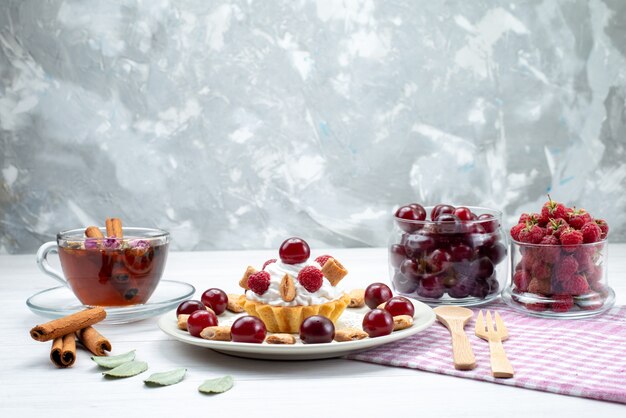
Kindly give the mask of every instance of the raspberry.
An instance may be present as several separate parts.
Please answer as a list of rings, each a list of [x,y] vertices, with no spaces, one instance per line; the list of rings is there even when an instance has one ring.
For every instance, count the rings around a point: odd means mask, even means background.
[[[564,247],[563,250],[570,253],[576,251],[578,245],[583,244],[583,236],[581,232],[575,229],[570,227],[565,230],[561,233],[560,239],[561,243]]]
[[[554,302],[552,302],[551,307],[552,311],[557,312],[566,312],[570,310],[574,305],[573,299],[571,295],[561,294],[553,295]]]
[[[561,234],[565,229],[569,227],[569,225],[564,219],[558,218],[560,219],[552,219],[548,222],[547,227],[547,233],[553,235],[557,238],[559,238]]]
[[[539,223],[544,225],[548,223],[550,219],[568,219],[567,208],[562,204],[552,200],[548,194],[549,201],[545,203],[541,210],[541,214],[539,219]]]
[[[523,292],[527,292],[529,284],[532,278],[528,272],[522,269],[516,272],[513,277],[513,282],[517,290]]]
[[[259,295],[263,295],[268,289],[270,285],[270,274],[264,271],[260,271],[250,275],[248,279],[248,287],[255,293]]]
[[[324,265],[328,260],[328,259],[333,258],[332,256],[328,255],[320,255],[322,256],[318,256],[315,260],[322,268]]]
[[[306,266],[299,272],[297,278],[300,284],[308,291],[312,293],[315,292],[321,288],[323,281],[323,275],[320,269],[313,266]]]
[[[559,258],[561,250],[559,241],[557,237],[553,235],[546,235],[541,240],[540,244],[546,247],[539,247],[539,257],[542,261],[546,263],[553,264],[557,262]]]
[[[544,235],[545,237],[545,230],[539,226],[527,223],[524,228],[520,231],[519,236],[519,241],[526,243],[536,244],[540,243]]]
[[[551,294],[551,287],[549,281],[542,280],[535,278],[533,278],[528,285],[528,292],[543,295],[547,295]]]
[[[582,234],[584,243],[590,243],[597,242],[601,240],[602,231],[599,225],[594,222],[595,221],[590,221],[583,225],[580,230]]]
[[[537,302],[535,303],[527,303],[523,305],[529,310],[532,311],[539,312],[547,310],[548,306],[546,303]]]
[[[576,295],[581,295],[589,290],[589,286],[587,281],[584,276],[579,274],[574,274],[570,279],[560,283],[560,287],[565,294]]]
[[[576,259],[572,256],[564,256],[557,264],[555,270],[555,279],[557,283],[561,284],[571,279],[575,274],[578,270],[578,263]]]
[[[574,208],[568,210],[567,217],[566,219],[571,227],[576,229],[580,229],[586,223],[592,221],[592,219],[588,212],[584,209],[578,209]]]
[[[578,271],[582,272],[586,272],[590,271],[595,268],[594,262],[592,257],[590,256],[585,252],[583,252],[577,251],[574,255],[579,264]]]
[[[532,277],[541,280],[545,280],[550,279],[551,275],[551,268],[545,263],[541,261],[536,261],[532,267],[531,273]]]
[[[516,241],[519,241],[519,237],[520,231],[527,225],[524,223],[519,223],[511,228],[510,233],[511,237]]]
[[[593,269],[588,270],[586,273],[586,278],[589,285],[594,288],[601,282],[603,275],[603,271],[601,266],[594,266]]]
[[[606,221],[602,219],[595,219],[594,221],[600,228],[602,233],[600,238],[603,240],[607,237],[609,229],[608,225]]]
[[[540,214],[534,213],[523,213],[520,217],[518,221],[518,223],[524,224],[528,223],[537,224],[539,223],[539,220]]]
[[[266,270],[265,269],[269,264],[274,263],[278,260],[276,259],[270,259],[266,261],[263,265],[262,270]]]

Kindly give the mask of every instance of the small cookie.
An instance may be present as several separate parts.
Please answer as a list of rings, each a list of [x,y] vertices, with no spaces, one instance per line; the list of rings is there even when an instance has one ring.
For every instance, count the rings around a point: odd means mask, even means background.
[[[324,264],[321,270],[324,276],[328,279],[332,286],[336,286],[347,274],[348,272],[340,262],[333,258],[329,258]]]
[[[338,342],[343,342],[361,340],[368,337],[368,334],[362,330],[355,328],[348,328],[344,329],[336,330],[334,339]]]
[[[355,289],[349,292],[350,300],[348,307],[351,308],[359,308],[364,306],[365,305],[364,298],[365,289]]]
[[[249,290],[248,284],[248,280],[249,276],[257,272],[257,271],[254,267],[250,266],[248,266],[243,276],[240,280],[239,282],[239,286],[246,290]]]
[[[212,326],[203,329],[200,334],[201,337],[208,340],[219,341],[231,341],[231,327],[227,326]]]
[[[239,304],[240,296],[242,295],[236,294],[228,294],[227,297],[228,297],[227,310],[228,310],[235,313],[240,313],[244,311],[244,310],[240,303]]]
[[[177,317],[178,327],[179,329],[187,331],[188,330],[187,326],[187,322],[190,315],[186,314],[179,314]]]
[[[413,319],[411,316],[407,315],[397,315],[399,316],[394,316],[393,319],[394,324],[393,331],[395,331],[405,329],[411,327],[413,323]]]
[[[295,344],[296,340],[294,336],[292,334],[282,333],[278,333],[270,335],[266,338],[265,342],[269,344],[273,344],[288,345]]]
[[[286,273],[283,277],[281,281],[279,289],[280,289],[280,294],[282,299],[286,302],[290,302],[294,300],[296,296],[296,288],[293,279],[290,275]]]

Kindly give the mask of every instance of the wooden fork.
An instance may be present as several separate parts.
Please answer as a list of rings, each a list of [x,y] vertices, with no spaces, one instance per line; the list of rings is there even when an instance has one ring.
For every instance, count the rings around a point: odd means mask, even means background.
[[[475,326],[475,335],[489,342],[492,373],[493,376],[499,378],[511,378],[514,374],[513,368],[506,355],[502,342],[508,338],[508,331],[498,312],[494,312],[495,322],[495,327],[492,318],[490,311],[486,311],[486,322],[483,316],[482,309],[478,314]]]

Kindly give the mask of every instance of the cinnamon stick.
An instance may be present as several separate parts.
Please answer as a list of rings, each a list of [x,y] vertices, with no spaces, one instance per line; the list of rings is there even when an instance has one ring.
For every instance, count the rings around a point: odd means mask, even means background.
[[[118,218],[107,218],[105,224],[106,222],[106,226],[107,236],[110,237],[122,238],[123,236],[122,227],[122,223],[120,219]]]
[[[106,318],[106,311],[101,307],[94,307],[60,318],[51,321],[44,324],[33,327],[30,332],[31,337],[38,341],[48,341],[68,334],[72,334],[81,329],[99,322]]]
[[[54,338],[50,355],[51,362],[58,367],[63,368],[72,366],[76,358],[76,349],[75,338],[73,334],[69,334],[62,337]]]
[[[108,339],[103,336],[93,327],[89,326],[76,332],[76,336],[78,337],[80,343],[91,352],[95,355],[100,356],[106,355],[105,351],[111,351],[112,347]]]
[[[86,228],[85,233],[86,237],[91,238],[104,238],[104,236],[100,230],[97,226],[90,226]]]

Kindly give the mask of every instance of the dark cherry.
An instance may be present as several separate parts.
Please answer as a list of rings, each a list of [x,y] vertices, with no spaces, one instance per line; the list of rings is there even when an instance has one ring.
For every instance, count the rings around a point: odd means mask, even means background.
[[[474,250],[469,246],[464,244],[455,245],[451,246],[449,251],[452,262],[459,262],[464,260],[468,260],[472,259],[474,254]]]
[[[404,206],[400,207],[395,213],[396,218],[398,218],[397,225],[402,229],[408,232],[412,232],[418,230],[422,225],[419,223],[410,222],[413,221],[422,221],[426,219],[426,212],[422,206],[418,204],[411,204]]]
[[[473,267],[475,272],[475,276],[478,278],[485,279],[491,276],[494,272],[494,265],[489,258],[483,257],[478,259],[473,262]]]
[[[392,298],[393,295],[391,289],[385,284],[377,282],[371,284],[366,288],[364,297],[366,305],[371,309],[375,308],[382,303],[383,303]]]
[[[473,219],[473,214],[469,208],[465,207],[457,207],[454,212],[453,214],[459,219],[462,221],[469,221]]]
[[[419,282],[417,290],[417,294],[422,297],[427,298],[433,299],[437,299],[441,298],[444,294],[444,287],[443,282],[444,278],[439,275],[432,274],[430,275],[425,275]]]
[[[456,208],[450,205],[440,204],[435,206],[434,206],[431,212],[431,220],[433,221],[437,221],[440,215],[445,214],[454,214],[455,209]]]
[[[411,301],[404,297],[400,296],[395,296],[386,302],[384,309],[389,312],[393,316],[404,315],[408,315],[413,317],[415,312],[414,307]]]
[[[233,342],[256,343],[260,344],[264,341],[267,332],[266,327],[262,320],[253,316],[242,316],[233,323],[231,327],[231,339]]]
[[[214,311],[216,315],[220,315],[225,311],[228,304],[228,297],[226,293],[220,289],[212,288],[205,291],[202,295],[201,300],[204,305],[208,307]]]
[[[218,320],[216,315],[212,312],[205,309],[203,310],[197,310],[191,313],[187,321],[187,330],[192,336],[199,337],[202,330],[207,327],[214,326],[218,326]]]
[[[471,290],[470,295],[478,298],[483,299],[487,297],[488,295],[496,293],[499,289],[499,284],[496,279],[492,276],[485,280],[476,280],[475,283],[474,288]]]
[[[452,234],[460,232],[463,232],[463,226],[460,222],[459,218],[452,214],[441,214],[438,218],[436,222],[436,229],[439,234]]]
[[[401,273],[405,276],[409,278],[416,278],[420,275],[420,271],[419,264],[413,259],[405,259],[400,268]]]
[[[493,215],[489,214],[483,214],[479,216],[478,217],[478,221],[484,221],[479,223],[484,226],[484,228],[486,232],[491,233],[495,232],[497,229],[499,225],[498,221]]]
[[[447,293],[450,297],[459,299],[468,297],[472,292],[474,288],[475,284],[475,280],[473,278],[461,275],[457,277],[455,285],[448,289]]]
[[[393,278],[392,283],[395,291],[402,293],[409,294],[414,292],[417,288],[418,284],[414,277],[408,277],[400,272],[396,272]]]
[[[406,259],[407,255],[405,247],[402,245],[396,244],[392,244],[389,250],[389,260],[391,265],[396,268],[399,268],[403,261]]]
[[[206,310],[205,305],[201,301],[193,300],[188,300],[181,303],[177,308],[176,315],[184,314],[189,315],[197,310]]]
[[[496,243],[490,246],[486,247],[482,247],[479,251],[480,255],[483,255],[490,259],[494,265],[498,264],[505,259],[507,253],[507,249],[505,245],[500,242],[496,242]]]
[[[302,238],[293,237],[284,241],[279,248],[279,256],[282,262],[286,264],[298,264],[306,262],[310,255],[310,247]]]
[[[441,249],[437,249],[430,254],[427,259],[427,262],[432,272],[438,272],[443,270],[447,268],[448,264],[452,259],[450,254],[447,250]]]
[[[329,319],[320,315],[315,315],[307,318],[303,321],[300,327],[300,337],[303,343],[308,344],[329,343],[333,341],[335,334],[335,328],[333,322]]]
[[[388,311],[380,309],[374,309],[366,313],[363,319],[362,326],[363,330],[372,338],[390,334],[393,330],[393,316]]]
[[[424,234],[420,232],[421,233],[412,234],[408,236],[405,242],[405,250],[407,255],[414,258],[418,257],[430,251],[434,248],[436,244],[435,240],[432,236]]]

